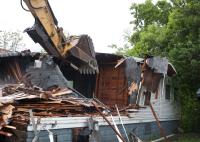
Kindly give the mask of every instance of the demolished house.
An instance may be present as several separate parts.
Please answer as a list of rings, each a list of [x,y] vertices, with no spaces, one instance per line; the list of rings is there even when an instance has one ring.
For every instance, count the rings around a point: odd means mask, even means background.
[[[99,69],[98,74],[90,70],[75,70],[72,66],[65,64],[46,55],[37,53],[31,53],[27,51],[20,53],[6,51],[0,52],[0,88],[1,101],[0,105],[1,114],[0,141],[11,142],[30,142],[34,141],[47,142],[82,142],[93,141],[97,142],[106,141],[104,142],[116,141],[131,142],[132,137],[138,137],[143,140],[147,140],[153,137],[165,136],[174,133],[177,127],[180,116],[177,102],[174,98],[174,89],[171,82],[171,78],[176,74],[174,67],[170,64],[166,58],[156,57],[148,57],[144,59],[133,57],[124,57],[119,55],[103,53],[96,53],[96,57]]]

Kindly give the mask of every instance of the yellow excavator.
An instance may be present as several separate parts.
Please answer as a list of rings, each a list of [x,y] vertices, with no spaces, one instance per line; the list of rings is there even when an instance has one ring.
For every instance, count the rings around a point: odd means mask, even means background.
[[[87,35],[74,36],[70,36],[66,37],[63,32],[62,28],[58,26],[58,22],[54,14],[48,1],[49,0],[23,0],[24,2],[27,6],[27,8],[24,7],[22,0],[21,1],[21,5],[24,10],[31,12],[31,13],[35,19],[35,23],[32,27],[25,30],[35,43],[39,43],[45,50],[48,54],[57,58],[57,59],[61,59],[67,63],[68,63],[75,69],[80,71],[80,73],[89,74],[93,74],[98,72],[97,60],[96,62],[94,47],[91,38]]]

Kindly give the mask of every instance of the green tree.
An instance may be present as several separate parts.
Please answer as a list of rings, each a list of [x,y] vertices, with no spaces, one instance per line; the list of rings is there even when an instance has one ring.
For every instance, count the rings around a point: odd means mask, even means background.
[[[22,42],[23,38],[19,31],[14,32],[6,31],[0,31],[0,48],[7,49],[7,50],[16,51],[19,47],[23,47],[25,45]]]
[[[145,54],[158,55],[165,56],[174,64],[178,74],[175,78],[174,83],[178,89],[177,94],[180,99],[182,109],[182,126],[185,130],[190,131],[199,131],[200,123],[200,102],[197,101],[195,94],[198,88],[200,88],[200,9],[200,0],[167,0],[158,1],[154,3],[150,0],[146,0],[146,2],[141,4],[132,4],[131,8],[131,12],[133,16],[133,21],[131,22],[134,26],[132,34],[129,39],[133,48],[126,50],[126,54],[138,56],[142,57],[144,53]]]

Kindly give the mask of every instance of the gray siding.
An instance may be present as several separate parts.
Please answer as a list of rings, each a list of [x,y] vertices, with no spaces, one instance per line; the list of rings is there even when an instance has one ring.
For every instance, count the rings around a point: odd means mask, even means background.
[[[133,132],[141,139],[145,141],[154,140],[152,139],[159,138],[160,136],[160,132],[156,124],[156,122],[151,122],[147,123],[143,123],[131,124],[125,125],[128,135],[131,132]],[[101,140],[104,142],[114,142],[118,141],[116,135],[112,129],[110,127],[106,126],[102,126],[101,128],[100,126],[100,130]],[[165,122],[161,122],[161,124],[165,131],[166,135],[167,135],[171,134],[175,132],[178,126],[178,121],[163,121]],[[124,132],[121,126],[117,126],[125,139],[125,134],[122,132]]]
[[[157,127],[156,122],[151,122],[147,123],[141,123],[129,124],[125,125],[128,134],[131,132],[133,132],[140,138],[145,141],[147,141],[155,139],[160,137],[160,133],[158,128]],[[32,141],[34,137],[34,133],[32,132],[27,132],[27,133],[20,131],[15,130],[15,133],[16,135],[10,138],[3,139],[2,140],[0,136],[0,141],[3,142],[32,142]],[[72,129],[59,129],[55,130],[51,130],[52,133],[53,131],[55,142],[72,142]],[[100,133],[100,137],[102,142],[116,142],[118,141],[116,135],[112,129],[108,126],[100,126],[100,130],[99,128]],[[163,127],[167,135],[171,134],[175,132],[178,126],[178,121],[164,121],[160,123]],[[48,132],[46,131],[41,131],[39,135],[39,142],[49,142]],[[124,138],[125,138],[125,133],[124,135],[122,127],[118,125],[118,127]]]

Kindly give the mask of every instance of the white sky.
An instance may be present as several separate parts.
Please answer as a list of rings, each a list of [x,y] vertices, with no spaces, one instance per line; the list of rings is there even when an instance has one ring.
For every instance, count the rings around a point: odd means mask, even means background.
[[[67,32],[73,35],[88,34],[93,40],[94,46],[96,51],[101,52],[113,52],[114,50],[108,47],[108,45],[115,44],[119,45],[123,45],[124,39],[123,41],[123,36],[126,31],[131,31],[131,25],[129,24],[132,19],[129,8],[133,2],[142,2],[145,0],[49,0],[51,6],[60,26]],[[15,31],[22,31],[28,27],[31,27],[34,23],[34,19],[31,13],[25,11],[21,8],[20,4],[20,0],[4,0],[0,2],[0,30]],[[24,37],[23,41],[26,45],[26,49],[31,49],[31,51],[40,51],[42,48],[38,45],[37,45],[30,39],[26,33],[22,33]]]

